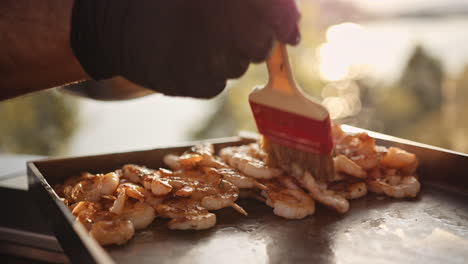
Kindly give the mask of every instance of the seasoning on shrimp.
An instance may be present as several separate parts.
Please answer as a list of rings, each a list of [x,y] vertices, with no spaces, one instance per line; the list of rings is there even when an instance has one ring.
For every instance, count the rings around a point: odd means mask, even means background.
[[[374,139],[365,133],[351,134],[346,133],[338,126],[333,126],[333,134],[335,143],[334,174],[326,181],[315,179],[313,170],[299,166],[294,162],[283,164],[281,168],[276,167],[274,162],[269,161],[269,155],[256,143],[222,148],[217,156],[212,144],[198,144],[181,154],[168,154],[162,159],[168,168],[153,169],[133,164],[127,164],[115,171],[105,174],[84,173],[77,177],[73,177],[54,187],[55,191],[69,208],[78,221],[88,230],[90,235],[102,245],[123,244],[132,238],[136,230],[146,229],[157,216],[170,219],[167,224],[169,229],[182,230],[199,230],[211,228],[216,224],[216,215],[212,212],[229,206],[246,217],[249,213],[236,203],[239,198],[253,198],[273,208],[274,214],[287,219],[301,219],[316,213],[315,201],[342,213],[346,213],[350,207],[350,200],[361,198],[369,192],[384,194],[395,198],[414,197],[420,192],[420,183],[415,173],[418,165],[417,157],[413,154],[398,148],[377,146]]]

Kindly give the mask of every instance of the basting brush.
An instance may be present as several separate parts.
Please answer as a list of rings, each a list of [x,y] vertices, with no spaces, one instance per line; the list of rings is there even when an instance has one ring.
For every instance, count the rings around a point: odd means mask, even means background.
[[[287,50],[283,43],[275,42],[271,54],[266,63],[268,69],[269,79],[267,85],[262,88],[255,88],[249,96],[249,101],[259,132],[263,135],[262,147],[268,154],[268,165],[279,166],[290,172],[294,167],[304,169],[312,173],[317,179],[325,181],[333,177],[334,173],[332,154],[333,148],[333,139],[329,114],[325,107],[318,102],[304,94],[294,80],[288,59]]]

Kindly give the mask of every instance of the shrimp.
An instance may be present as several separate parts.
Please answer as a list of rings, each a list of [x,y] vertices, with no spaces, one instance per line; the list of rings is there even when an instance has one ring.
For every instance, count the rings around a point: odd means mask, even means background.
[[[207,214],[191,215],[173,219],[168,223],[168,227],[169,229],[178,230],[199,230],[208,229],[212,227],[216,224],[216,215],[212,213],[205,213]]]
[[[185,169],[192,169],[197,166],[201,165],[204,166],[208,166],[212,164],[214,150],[213,145],[208,143],[198,144],[194,146],[188,151],[187,151],[180,156],[173,154],[169,154],[164,156],[163,160],[166,165],[170,168],[174,170]]]
[[[125,219],[129,220],[133,225],[136,230],[144,229],[152,223],[156,216],[156,213],[155,209],[146,203],[141,202],[137,201],[135,202],[127,201],[127,202],[122,212],[121,216]]]
[[[346,213],[349,209],[349,202],[345,198],[331,190],[327,189],[325,185],[320,185],[313,177],[309,172],[305,172],[303,178],[300,180],[303,187],[308,190],[310,195],[316,200],[327,206],[332,207],[340,213]]]
[[[120,184],[117,190],[118,195],[109,211],[118,214],[122,214],[129,196],[130,197],[139,201],[140,202],[144,202],[145,198],[144,192],[145,194],[145,192],[144,188],[138,185],[132,183],[126,182],[128,183],[124,183]]]
[[[195,165],[201,168],[204,172],[209,174],[212,173],[221,175],[222,178],[234,184],[239,188],[252,188],[256,187],[261,188],[265,188],[254,179],[246,176],[241,173],[237,172],[235,169],[231,168],[225,163],[223,161],[219,160],[213,155],[214,151],[212,144],[198,144],[191,148],[190,152],[183,155],[197,155],[201,157]],[[184,167],[179,163],[180,158],[172,154],[170,154],[165,156],[164,160],[166,164],[172,169],[180,169]],[[195,166],[191,166],[192,169]]]
[[[282,170],[272,167],[268,166],[264,161],[249,155],[247,149],[243,149],[239,147],[226,147],[221,150],[219,154],[224,161],[234,168],[242,172],[246,175],[254,178],[261,179],[269,179],[277,177],[282,174]]]
[[[309,195],[308,195],[297,186],[292,189],[288,189],[283,186],[277,181],[271,180],[265,183],[268,189],[262,191],[262,195],[266,198],[266,204],[271,207],[274,208],[273,212],[277,215],[289,219],[300,219],[304,218],[309,215],[312,215],[315,211],[315,204]]]
[[[201,205],[207,209],[210,210],[218,210],[223,208],[233,206],[234,202],[238,197],[238,195],[222,194],[212,194],[214,195],[204,196],[201,200]]]
[[[168,154],[164,156],[163,159],[164,164],[165,164],[172,170],[177,170],[181,169],[181,167],[179,163],[179,156],[178,156],[174,154]]]
[[[334,192],[348,200],[361,198],[367,194],[367,187],[365,182],[361,182],[349,183],[342,182],[330,187],[330,189],[334,191]]]
[[[76,218],[76,220],[80,222],[84,225],[87,230],[90,230],[94,221],[94,219],[93,219],[95,215],[98,211],[102,210],[102,206],[99,203],[86,201],[81,201],[77,203],[73,206],[72,213]]]
[[[185,186],[192,186],[193,190],[191,194],[192,199],[200,200],[202,206],[209,210],[218,210],[225,207],[234,206],[235,210],[234,202],[237,200],[239,191],[238,187],[232,183],[224,179],[222,174],[217,173],[215,170],[204,170],[208,173],[204,173],[201,171],[192,171],[176,172],[176,174],[183,178],[186,182]]]
[[[190,186],[185,186],[183,187],[174,193],[175,196],[182,197],[189,197],[193,194],[194,190],[194,188]]]
[[[382,159],[386,154],[387,152],[387,148],[383,146],[375,146],[373,152],[369,154],[365,155],[359,154],[354,154],[356,155],[350,157],[350,159],[356,163],[359,166],[365,170],[370,170],[379,166]]]
[[[117,191],[118,193],[117,199],[115,200],[113,206],[108,210],[111,212],[121,216],[124,219],[130,220],[134,226],[135,229],[141,229],[145,228],[154,220],[155,216],[155,209],[148,204],[144,202],[145,198],[144,194],[145,190],[140,186],[130,183],[124,183],[119,186]],[[136,201],[128,200],[128,196],[137,200]]]
[[[199,162],[203,159],[202,155],[201,155],[197,153],[186,153],[184,154],[178,158],[178,162],[179,166],[183,169],[191,169],[197,166]]]
[[[168,182],[169,181],[162,180],[162,179],[158,177],[157,179],[156,177],[152,179],[151,186],[151,190],[154,195],[156,195],[160,196],[165,195],[171,192],[173,188]]]
[[[108,195],[112,194],[116,189],[119,183],[119,176],[115,172],[111,172],[104,175],[100,174],[95,175],[88,173],[83,173],[80,178],[80,179],[73,187],[64,189],[65,194],[70,200],[75,202],[84,201],[99,201],[101,196]]]
[[[358,155],[371,156],[375,153],[375,139],[371,137],[366,133],[349,134],[344,133],[339,137],[334,139],[336,144],[335,149],[338,154],[342,154],[349,157]]]
[[[101,189],[100,190],[101,196],[107,195],[111,195],[116,189],[119,183],[119,178],[118,174],[114,172],[111,172],[104,175],[100,175],[100,185]]]
[[[223,178],[222,174],[218,173],[216,169],[202,167],[202,170],[180,170],[173,172],[166,170],[160,170],[161,178],[168,181],[168,185],[172,186],[174,195],[178,197],[189,197],[193,200],[200,201],[202,206],[209,210],[218,210],[225,207],[232,207],[244,215],[245,211],[241,207],[234,203],[238,197],[239,189],[233,184]]]
[[[169,229],[186,230],[191,229],[198,230],[207,229],[213,227],[216,223],[216,215],[212,213],[209,213],[207,209],[201,206],[199,202],[186,198],[173,198],[165,201],[157,207],[157,211],[162,217],[167,218],[173,218],[168,224]]]
[[[131,164],[126,164],[128,165],[123,166],[123,177],[135,183],[141,183],[146,190],[151,190],[154,195],[160,196],[168,194],[172,191],[172,186],[165,180],[161,178],[160,171],[156,171],[145,167]]]
[[[128,220],[124,220],[117,218],[111,218],[110,220],[104,221],[99,221],[93,224],[89,233],[99,244],[104,245],[109,245],[113,244],[120,245],[124,244],[133,237],[135,231],[132,223]]]
[[[122,219],[114,213],[102,210],[102,206],[98,203],[86,201],[79,201],[72,211],[72,214],[76,216],[76,220],[83,224],[86,229],[88,230],[90,235],[101,245],[108,245],[115,244],[120,245],[125,243],[134,236],[134,227],[131,221]]]
[[[65,180],[66,181],[62,184],[58,184],[54,186],[54,189],[57,194],[59,197],[63,197],[68,202],[72,202],[73,200],[71,197],[72,190],[75,185],[80,181],[80,177],[78,176],[74,176],[76,177],[71,177]]]
[[[215,168],[208,169],[206,168],[202,170],[182,170],[169,173],[170,178],[169,182],[175,190],[174,195],[180,197],[189,197],[195,201],[200,201],[201,206],[209,210],[218,210],[225,207],[232,207],[244,215],[245,211],[235,203],[238,197],[239,189],[232,183],[222,178],[222,176]]]
[[[264,189],[265,187],[263,186],[254,179],[246,176],[234,169],[228,166],[227,164],[213,156],[214,151],[212,144],[199,144],[192,148],[192,152],[193,151],[200,154],[204,158],[198,164],[205,173],[213,173],[221,175],[222,178],[234,184],[239,188],[256,188]]]
[[[146,190],[144,190],[145,202],[146,203],[155,209],[159,204],[161,204],[164,198],[165,197],[160,196],[156,196],[154,195],[150,192]]]
[[[145,176],[146,175],[150,175],[155,171],[150,169],[143,166],[140,166],[132,164],[127,164],[122,167],[122,177],[134,183],[139,183],[141,182],[141,178]]]
[[[403,176],[398,183],[395,179],[390,179],[394,182],[390,183],[386,181],[389,179],[383,179],[369,180],[366,182],[369,189],[373,192],[380,193],[384,193],[389,196],[397,198],[410,197],[415,197],[419,193],[420,189],[420,184],[417,178],[413,176]]]
[[[381,163],[383,165],[392,168],[403,168],[411,166],[416,163],[417,163],[417,160],[415,154],[407,152],[404,150],[394,147],[390,147],[387,152],[385,156],[382,158]]]
[[[188,151],[179,157],[179,156],[172,154],[166,155],[163,159],[164,163],[171,169],[173,170],[188,169],[192,169],[198,166],[201,166],[215,168],[229,168],[229,166],[225,163],[214,156],[214,148],[212,144],[198,144],[194,146]]]
[[[345,156],[341,154],[340,154],[333,158],[335,169],[340,172],[343,172],[347,174],[361,179],[366,178],[366,171],[365,171],[359,166],[354,162]]]
[[[220,175],[222,179],[225,179],[239,188],[253,188],[266,189],[266,187],[253,178],[249,177],[246,176],[234,169],[230,168],[218,168],[220,169],[204,167],[203,170],[207,173],[215,173]]]
[[[296,183],[295,179],[291,177],[283,176],[281,176],[277,178],[277,181],[282,184],[282,185],[288,189],[298,190],[302,190]]]
[[[191,148],[191,152],[196,153],[196,154],[201,156],[202,157],[197,165],[202,166],[217,168],[225,168],[229,167],[223,162],[217,159],[214,155],[214,149],[213,145],[208,143],[203,143],[205,144],[198,144],[194,146]]]
[[[113,204],[109,209],[109,211],[116,214],[120,214],[122,213],[125,206],[125,204],[128,198],[128,196],[123,188],[118,191],[118,195],[116,199],[113,203]]]
[[[337,124],[333,128],[334,139],[336,144],[335,146],[335,150],[338,155],[342,154],[350,159],[360,167],[365,170],[372,169],[378,165],[381,157],[375,144],[375,140],[366,133],[350,134],[345,134]]]
[[[123,192],[124,192],[126,196],[136,199],[142,202],[143,202],[145,198],[144,193],[144,188],[139,185],[132,183],[126,182],[128,183],[122,183],[118,186],[117,191],[118,193]]]

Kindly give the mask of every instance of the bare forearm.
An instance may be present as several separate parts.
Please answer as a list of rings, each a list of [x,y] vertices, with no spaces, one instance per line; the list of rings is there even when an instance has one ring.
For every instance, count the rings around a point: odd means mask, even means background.
[[[70,30],[70,19],[73,0],[1,0],[0,5],[0,59],[0,100],[10,98],[22,94],[52,87],[88,78],[71,51],[69,40]]]

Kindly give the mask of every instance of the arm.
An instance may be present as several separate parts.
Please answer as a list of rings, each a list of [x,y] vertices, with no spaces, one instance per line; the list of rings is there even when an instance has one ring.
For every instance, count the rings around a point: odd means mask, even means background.
[[[69,41],[71,12],[73,0],[1,0],[0,8],[0,100],[31,92],[49,88],[80,80],[89,79],[72,52]]]
[[[297,44],[299,40],[298,24],[299,14],[294,0],[232,0],[228,1],[210,0],[201,1],[131,0],[0,0],[0,100],[31,92],[90,78],[88,74],[98,80],[121,76],[138,85],[169,95],[208,98],[219,94],[224,88],[228,79],[238,78],[243,75],[251,62],[262,62],[267,57],[274,38],[289,44]]]

